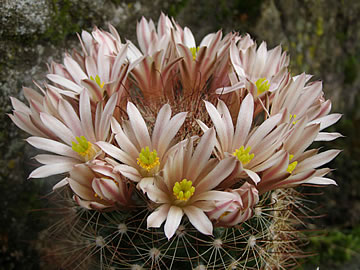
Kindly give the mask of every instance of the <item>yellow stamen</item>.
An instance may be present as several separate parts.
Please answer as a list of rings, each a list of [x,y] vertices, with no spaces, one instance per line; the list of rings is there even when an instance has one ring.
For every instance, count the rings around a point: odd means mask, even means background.
[[[94,193],[94,197],[96,198],[100,198],[102,201],[103,198],[96,193]]]
[[[290,122],[293,118],[292,124],[295,125],[297,122],[297,120],[295,120],[297,116],[296,114],[292,115],[291,113],[290,115]]]
[[[238,150],[237,148],[233,154],[233,156],[237,157],[238,160],[242,162],[243,166],[244,165],[248,163],[254,158],[254,154],[249,154],[251,148],[249,145],[245,150],[243,145]]]
[[[287,172],[289,172],[291,174],[296,167],[298,162],[296,161],[293,162],[288,165]],[[294,155],[289,155],[289,161],[291,161],[293,159]]]
[[[195,191],[195,187],[193,186],[192,185],[192,181],[188,181],[187,179],[184,179],[180,182],[176,182],[173,188],[173,193],[178,200],[186,201],[193,195]]]
[[[154,168],[160,165],[159,158],[158,156],[157,158],[157,153],[155,149],[151,152],[150,151],[148,146],[144,149],[143,147],[139,155],[139,156],[137,159],[137,164],[148,172]]]
[[[231,213],[229,211],[225,211],[218,219],[218,220],[222,220],[221,219]]]
[[[196,58],[196,55],[199,50],[199,47],[194,48],[196,47],[191,47],[190,49],[189,47],[191,54],[192,52],[193,60],[197,59]]]
[[[262,78],[258,79],[255,83],[255,84],[257,88],[257,94],[259,95],[266,91],[268,91],[270,87],[270,85],[269,81],[265,78]]]
[[[96,154],[96,150],[90,142],[83,136],[79,137],[76,137],[77,143],[73,141],[72,144],[72,149],[76,152],[81,156],[85,158],[86,162],[87,161],[93,158]]]
[[[103,87],[105,83],[106,82],[101,82],[101,80],[99,76],[97,74],[95,78],[95,79],[91,76],[90,75],[90,79],[94,81],[98,84],[100,88],[104,88]]]

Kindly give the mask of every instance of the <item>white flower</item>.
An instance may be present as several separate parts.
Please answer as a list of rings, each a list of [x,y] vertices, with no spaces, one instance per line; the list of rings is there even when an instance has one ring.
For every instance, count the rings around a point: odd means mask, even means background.
[[[103,142],[98,142],[97,145],[106,153],[122,163],[114,167],[119,172],[131,180],[139,183],[139,187],[142,188],[148,184],[153,182],[153,178],[160,170],[164,165],[167,152],[172,145],[172,141],[185,120],[186,116],[185,112],[177,114],[171,118],[171,107],[166,103],[159,111],[151,137],[149,134],[148,128],[140,112],[133,103],[128,102],[127,107],[127,111],[129,118],[129,123],[121,125],[114,119],[112,119],[112,129],[115,135],[115,139],[120,148],[109,143]]]
[[[230,156],[237,161],[237,176],[243,178],[250,177],[254,183],[258,183],[261,179],[257,173],[271,167],[280,157],[274,154],[281,143],[277,141],[278,137],[282,132],[282,127],[277,127],[283,117],[281,113],[273,116],[267,119],[258,127],[252,127],[254,107],[254,100],[251,94],[248,94],[242,102],[238,115],[235,128],[229,111],[225,103],[219,99],[217,108],[209,102],[205,102],[206,109],[215,127],[217,135],[217,142],[216,144],[217,154],[220,159]],[[226,180],[226,187],[232,186],[235,177]],[[198,122],[204,131],[208,129],[206,125],[200,121]]]
[[[145,189],[149,198],[154,202],[160,206],[148,217],[147,222],[148,227],[160,227],[162,223],[166,220],[164,229],[166,236],[170,239],[174,234],[179,225],[184,214],[188,217],[189,220],[196,229],[202,233],[208,235],[212,234],[213,225],[207,216],[204,212],[213,210],[215,206],[215,201],[232,200],[236,199],[235,195],[228,192],[214,190],[233,170],[235,166],[235,161],[230,158],[225,159],[218,162],[214,159],[210,159],[215,143],[215,133],[212,128],[205,132],[195,150],[193,152],[193,140],[189,139],[186,144],[179,144],[176,152],[169,157],[163,169],[162,176],[157,176],[154,185],[148,185]]]
[[[36,169],[30,174],[29,178],[40,178],[62,173],[69,172],[75,164],[87,163],[100,154],[100,149],[96,146],[96,142],[109,139],[110,124],[110,120],[117,102],[118,95],[114,94],[105,106],[98,102],[94,119],[92,115],[90,100],[86,90],[80,94],[79,109],[78,114],[74,108],[67,100],[59,100],[58,112],[61,118],[59,119],[47,113],[40,113],[40,118],[43,124],[57,136],[56,140],[35,136],[27,138],[27,142],[36,148],[54,153],[55,154],[40,154],[34,157],[36,160],[44,165]],[[56,187],[66,184],[65,180],[59,183]]]

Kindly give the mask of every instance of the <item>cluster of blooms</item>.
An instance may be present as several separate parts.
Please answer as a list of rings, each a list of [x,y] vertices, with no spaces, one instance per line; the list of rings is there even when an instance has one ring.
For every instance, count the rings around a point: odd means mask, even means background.
[[[165,222],[164,231],[168,239],[174,235],[184,215],[200,233],[211,235],[215,226],[231,227],[250,219],[261,195],[272,190],[304,184],[327,185],[336,183],[325,176],[331,169],[321,167],[339,154],[338,149],[321,152],[317,149],[306,150],[313,141],[329,141],[341,137],[339,133],[321,132],[340,119],[340,114],[329,114],[332,102],[324,99],[321,81],[310,82],[311,76],[304,74],[292,76],[288,70],[289,58],[280,46],[269,51],[263,41],[259,47],[248,35],[241,36],[237,33],[230,33],[223,37],[221,31],[209,34],[197,45],[191,31],[162,14],[156,28],[153,22],[142,18],[137,27],[139,49],[130,41],[123,42],[113,26],[108,32],[95,28],[91,34],[85,31],[79,36],[82,52],[73,51],[72,55],[65,54],[63,64],[51,63],[47,77],[50,82],[38,87],[41,93],[29,88],[23,88],[28,106],[15,98],[11,98],[14,110],[11,119],[19,127],[31,135],[27,140],[28,144],[52,154],[39,154],[34,158],[43,165],[32,172],[29,178],[41,178],[65,173],[66,177],[54,186],[54,190],[68,184],[74,193],[74,200],[83,208],[101,210],[123,209],[136,212],[140,197],[152,212],[147,216],[147,226],[158,228]]]

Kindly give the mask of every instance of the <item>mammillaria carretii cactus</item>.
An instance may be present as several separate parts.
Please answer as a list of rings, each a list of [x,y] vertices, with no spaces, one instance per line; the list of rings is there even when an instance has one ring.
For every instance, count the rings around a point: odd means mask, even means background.
[[[36,85],[40,91],[23,88],[29,106],[11,97],[14,110],[10,117],[17,126],[31,135],[26,142],[51,154],[40,154],[34,157],[42,165],[30,174],[29,178],[41,178],[62,173],[65,177],[53,187],[60,194],[71,194],[65,206],[71,210],[52,237],[62,234],[54,245],[61,268],[76,269],[93,267],[101,269],[287,269],[296,265],[296,257],[302,253],[297,246],[297,219],[294,208],[301,208],[301,194],[294,188],[304,184],[320,186],[336,184],[334,180],[324,177],[331,169],[322,167],[338,155],[339,150],[308,149],[314,141],[331,141],[342,135],[321,131],[339,120],[340,114],[329,114],[332,103],[324,98],[321,82],[311,82],[311,75],[303,74],[293,77],[288,70],[289,58],[280,46],[268,51],[265,41],[259,47],[249,36],[230,33],[223,37],[222,32],[207,34],[197,46],[190,28],[182,27],[162,13],[156,29],[154,22],[142,18],[137,27],[139,49],[130,41],[123,42],[113,26],[108,32],[95,28],[91,34],[85,31],[79,36],[82,51],[64,55],[63,64],[51,63],[47,77],[49,82]]]

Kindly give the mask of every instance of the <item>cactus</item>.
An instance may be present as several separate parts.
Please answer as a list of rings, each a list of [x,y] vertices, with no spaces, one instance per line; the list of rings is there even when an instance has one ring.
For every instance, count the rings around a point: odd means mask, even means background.
[[[17,126],[32,135],[26,141],[35,147],[53,154],[38,154],[35,158],[42,166],[30,173],[30,179],[65,173],[66,177],[54,186],[64,213],[60,221],[49,229],[45,238],[53,240],[46,249],[47,256],[63,269],[289,269],[297,266],[297,259],[305,254],[300,249],[303,239],[300,229],[305,227],[298,214],[307,211],[302,201],[302,194],[295,188],[303,184],[320,186],[336,184],[334,180],[324,177],[331,169],[320,167],[337,156],[338,149],[321,152],[317,149],[306,150],[313,141],[329,141],[341,137],[339,133],[320,132],[340,119],[340,114],[329,114],[331,103],[323,97],[321,82],[309,82],[310,76],[302,74],[293,78],[287,69],[290,58],[278,47],[268,51],[264,42],[258,47],[249,35],[241,36],[237,33],[231,33],[223,37],[221,31],[209,34],[197,45],[190,29],[181,27],[162,13],[156,30],[154,23],[143,18],[138,24],[137,34],[140,50],[131,42],[122,43],[119,35],[110,24],[110,33],[96,28],[91,34],[85,31],[79,36],[83,52],[64,55],[64,64],[51,63],[48,78],[52,84],[37,85],[43,94],[29,88],[23,88],[30,107],[12,97],[14,112],[10,117]]]

